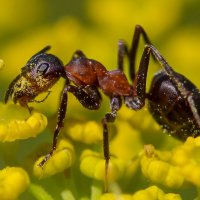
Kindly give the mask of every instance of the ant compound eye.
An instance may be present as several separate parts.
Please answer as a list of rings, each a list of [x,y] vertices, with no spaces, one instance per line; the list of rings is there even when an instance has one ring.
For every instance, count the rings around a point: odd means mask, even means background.
[[[41,63],[38,67],[37,69],[37,73],[45,74],[47,71],[49,67],[49,64],[47,63]]]

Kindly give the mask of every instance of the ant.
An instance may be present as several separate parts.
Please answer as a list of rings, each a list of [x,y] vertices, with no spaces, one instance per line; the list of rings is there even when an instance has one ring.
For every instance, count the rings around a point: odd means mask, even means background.
[[[68,100],[68,92],[72,93],[84,107],[91,110],[95,110],[99,109],[102,98],[99,89],[101,89],[104,94],[110,98],[110,112],[106,113],[102,120],[103,132],[103,147],[105,163],[105,189],[107,192],[107,178],[109,161],[110,157],[109,152],[109,141],[107,124],[115,121],[117,114],[123,103],[129,108],[136,111],[141,109],[145,104],[145,99],[148,100],[149,109],[154,118],[161,126],[165,130],[177,138],[184,140],[189,136],[196,137],[200,135],[200,92],[192,82],[182,75],[176,72],[169,66],[167,62],[158,51],[151,43],[144,29],[140,25],[136,25],[130,50],[123,40],[118,41],[118,61],[116,70],[109,71],[99,62],[95,60],[87,58],[82,51],[77,50],[69,63],[65,65],[55,56],[45,52],[50,49],[49,45],[34,55],[30,59],[22,69],[20,74],[11,82],[5,96],[5,104],[12,96],[14,103],[19,102],[20,105],[28,107],[28,103],[33,101],[36,96],[43,92],[47,92],[49,88],[55,84],[61,76],[66,80],[64,88],[61,95],[61,99],[57,117],[57,123],[54,134],[52,147],[50,151],[41,162],[38,166],[42,167],[52,155],[56,148],[59,131],[64,126],[64,122]],[[146,82],[150,56],[151,54],[155,61],[159,62],[163,69],[155,74],[148,93],[146,93]],[[144,49],[137,73],[135,71],[135,60],[140,36],[142,36],[145,42]],[[130,85],[123,71],[123,61],[125,56],[128,56],[130,79],[134,82]],[[47,95],[41,102],[46,99],[50,92]]]

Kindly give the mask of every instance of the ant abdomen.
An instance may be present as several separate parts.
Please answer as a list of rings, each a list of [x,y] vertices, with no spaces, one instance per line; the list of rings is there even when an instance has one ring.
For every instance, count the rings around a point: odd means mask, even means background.
[[[195,120],[194,115],[188,102],[188,96],[182,96],[173,81],[169,77],[166,72],[162,70],[155,75],[152,81],[149,93],[148,94],[148,104],[150,112],[154,118],[161,126],[166,132],[175,137],[179,139],[184,140],[189,136],[195,137],[200,135],[200,131],[199,126]],[[182,87],[189,91],[195,91],[196,87],[187,78],[180,74],[175,73],[178,80]],[[198,95],[199,101],[200,99],[200,95]],[[187,94],[190,95],[190,93]]]

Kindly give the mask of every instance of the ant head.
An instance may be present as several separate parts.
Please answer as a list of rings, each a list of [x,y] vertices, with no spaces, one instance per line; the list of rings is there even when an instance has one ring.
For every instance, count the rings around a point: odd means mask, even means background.
[[[62,62],[60,61],[58,57],[54,56],[55,55],[44,53],[51,48],[48,46],[43,49],[30,58],[29,60],[23,68],[21,69],[22,73],[23,76],[27,76],[30,78],[36,79],[39,78],[48,78],[49,76],[51,77],[49,81],[52,79],[62,76],[64,74],[64,70]]]
[[[50,49],[50,48],[51,47],[47,46],[30,58],[28,62],[26,64],[21,70],[21,74],[18,75],[10,84],[5,97],[5,102],[12,96],[15,103],[18,101],[22,106],[24,106],[28,104],[26,103],[33,101],[36,96],[43,92],[45,92],[53,86],[58,79],[62,76],[64,76],[65,71],[62,62],[55,56],[54,55],[45,53],[46,51]]]

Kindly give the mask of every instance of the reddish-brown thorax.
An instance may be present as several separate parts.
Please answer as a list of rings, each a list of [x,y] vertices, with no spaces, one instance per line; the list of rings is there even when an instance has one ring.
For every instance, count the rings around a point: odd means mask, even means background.
[[[119,95],[122,96],[130,95],[132,90],[130,85],[125,75],[121,70],[117,70],[107,71],[105,67],[100,63],[94,60],[85,58],[86,57],[80,57],[82,58],[77,58],[72,60],[70,63],[65,66],[65,70],[70,81],[72,81],[74,84],[79,86],[84,85],[93,85],[98,87],[101,88],[104,93],[109,96]]]

